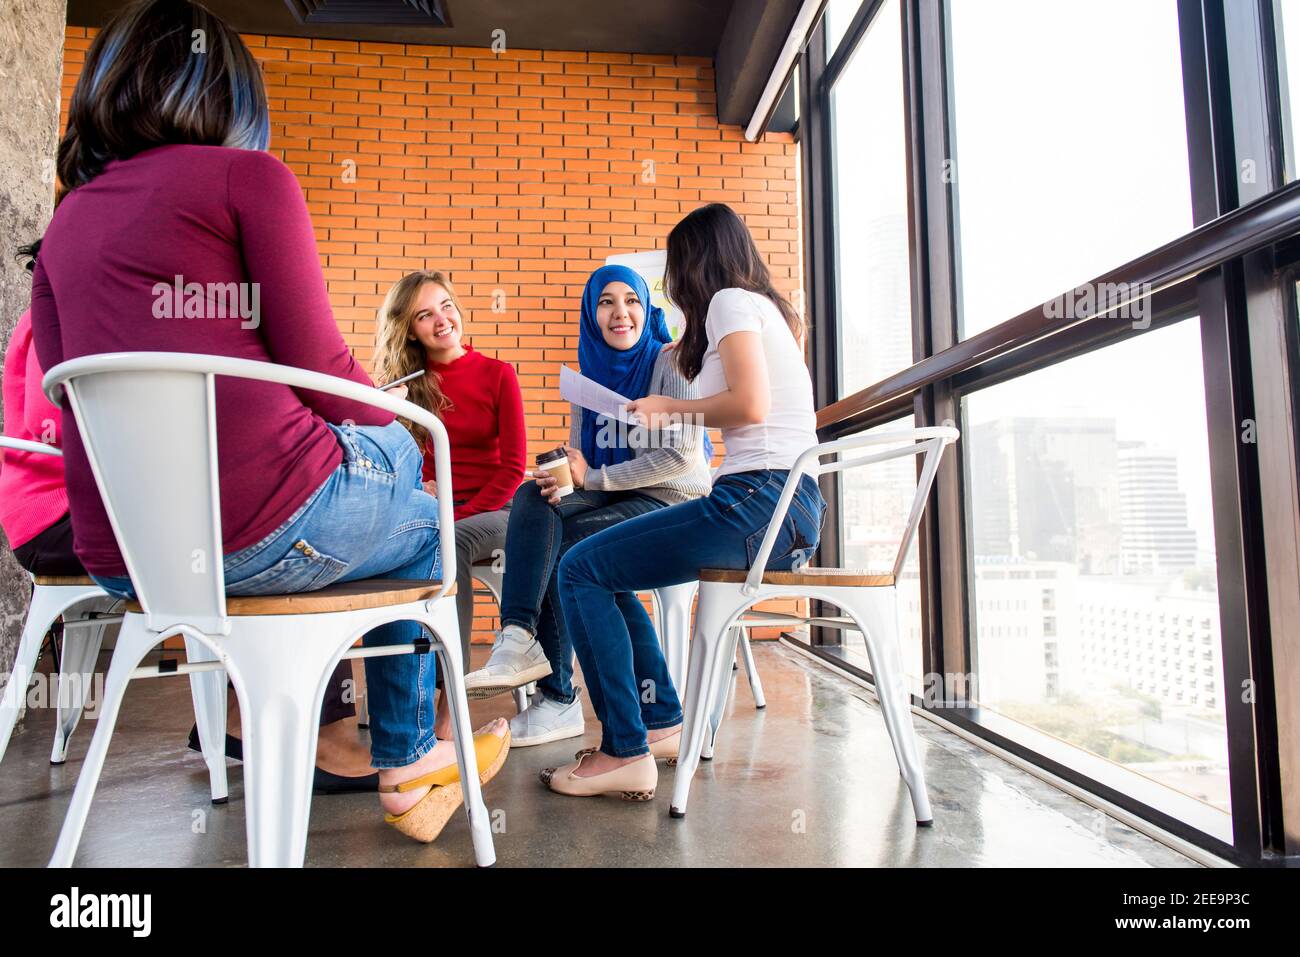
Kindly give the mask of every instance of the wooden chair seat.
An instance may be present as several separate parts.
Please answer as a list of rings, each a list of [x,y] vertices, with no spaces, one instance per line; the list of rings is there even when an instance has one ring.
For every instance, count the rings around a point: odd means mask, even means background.
[[[760,580],[764,584],[783,586],[848,587],[882,587],[895,585],[895,578],[892,574],[866,570],[811,567],[806,567],[793,571],[766,571]],[[699,576],[700,582],[744,583],[749,575],[748,570],[725,569],[701,569]]]
[[[89,576],[48,576],[36,575],[33,579],[37,585],[48,586],[96,586],[95,582]]]
[[[401,580],[369,579],[332,585],[315,591],[283,595],[227,596],[227,614],[232,617],[315,614],[344,612],[393,606],[409,602],[432,600],[442,586],[437,582]],[[139,603],[131,600],[125,606],[130,613],[143,613]],[[448,594],[454,596],[456,589],[454,584]]]

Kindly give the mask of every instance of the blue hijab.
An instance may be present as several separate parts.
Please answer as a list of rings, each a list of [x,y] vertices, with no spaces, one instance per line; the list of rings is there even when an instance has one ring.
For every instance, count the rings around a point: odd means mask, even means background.
[[[671,340],[662,309],[652,304],[648,287],[643,277],[633,269],[620,265],[607,265],[593,271],[583,291],[578,352],[579,367],[582,374],[629,399],[638,399],[647,396],[654,366],[664,345]],[[629,350],[617,350],[606,343],[596,318],[599,299],[605,287],[612,282],[623,282],[635,292],[644,309],[645,319],[638,342]],[[606,418],[587,412],[581,418],[581,450],[589,465],[596,468],[620,463],[632,458],[632,450],[624,444],[602,448],[598,447],[597,436]]]

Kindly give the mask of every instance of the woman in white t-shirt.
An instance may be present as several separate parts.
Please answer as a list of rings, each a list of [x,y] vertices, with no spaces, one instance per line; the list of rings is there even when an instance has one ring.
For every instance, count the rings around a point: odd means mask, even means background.
[[[542,771],[542,780],[554,791],[579,797],[616,793],[630,800],[650,800],[657,785],[656,759],[675,756],[680,737],[681,709],[654,632],[645,617],[626,619],[618,608],[619,595],[696,580],[701,568],[749,569],[767,531],[786,478],[798,455],[817,443],[811,379],[802,357],[800,320],[788,302],[779,294],[746,226],[728,206],[716,203],[695,210],[675,226],[667,240],[666,292],[685,314],[685,330],[674,355],[680,372],[698,385],[700,399],[686,400],[651,394],[628,405],[655,430],[677,422],[721,428],[727,454],[709,496],[630,519],[579,542],[559,561],[558,584],[564,616],[602,732],[601,747],[579,753],[576,763]],[[817,545],[826,507],[815,481],[805,475],[786,515],[766,568],[787,569],[805,564]]]

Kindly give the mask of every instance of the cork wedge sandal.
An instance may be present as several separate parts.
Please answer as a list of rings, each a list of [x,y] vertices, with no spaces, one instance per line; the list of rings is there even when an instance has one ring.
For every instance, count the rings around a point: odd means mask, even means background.
[[[464,802],[458,764],[453,764],[417,778],[394,785],[382,785],[377,789],[381,793],[402,793],[429,786],[431,790],[413,806],[400,814],[385,814],[385,821],[412,839],[425,843],[434,841],[450,819]],[[496,775],[504,764],[510,748],[510,733],[507,726],[505,736],[499,737],[488,730],[475,735],[474,744],[480,783],[485,785]]]

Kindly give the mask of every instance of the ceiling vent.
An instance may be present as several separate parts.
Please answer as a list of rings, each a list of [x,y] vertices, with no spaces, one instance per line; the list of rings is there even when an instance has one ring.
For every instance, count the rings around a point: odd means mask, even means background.
[[[451,26],[442,0],[284,0],[299,22],[311,24],[395,25],[402,26],[443,27]]]

